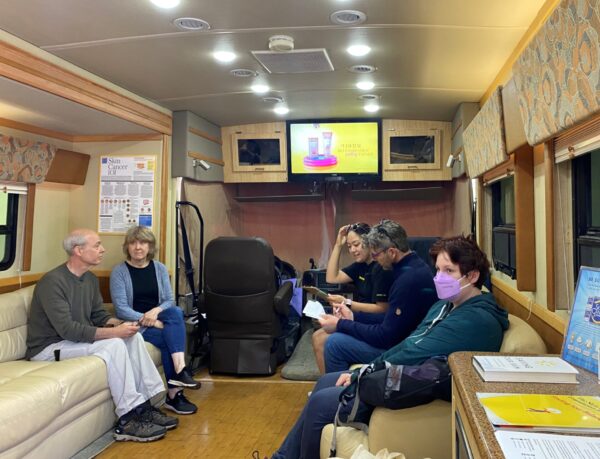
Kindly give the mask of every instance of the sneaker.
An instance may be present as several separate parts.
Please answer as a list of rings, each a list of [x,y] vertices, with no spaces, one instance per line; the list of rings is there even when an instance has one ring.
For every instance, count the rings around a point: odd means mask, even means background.
[[[193,414],[197,412],[197,406],[191,402],[184,396],[183,391],[179,391],[172,400],[167,394],[166,400],[164,406],[165,409],[168,409],[182,415]]]
[[[169,379],[168,384],[180,387],[184,387],[195,390],[201,388],[201,383],[193,379],[191,374],[187,368],[188,367],[184,367],[180,372],[176,374],[173,378]]]
[[[170,430],[176,428],[179,422],[177,418],[167,415],[155,407],[151,406],[142,416],[145,421],[163,427],[167,430]]]
[[[135,415],[124,424],[118,423],[114,431],[113,436],[116,441],[125,441],[148,442],[158,440],[165,436],[166,432],[165,428],[161,426],[153,424],[144,420],[139,416]]]

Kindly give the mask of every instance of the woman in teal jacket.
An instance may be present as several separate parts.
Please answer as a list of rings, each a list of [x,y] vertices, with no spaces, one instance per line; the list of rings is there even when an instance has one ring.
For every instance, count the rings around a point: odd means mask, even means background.
[[[392,364],[417,365],[434,356],[448,355],[457,351],[499,351],[504,333],[509,325],[507,312],[496,304],[493,295],[481,293],[481,288],[489,272],[489,261],[473,239],[460,236],[437,241],[430,250],[430,254],[435,263],[437,271],[434,282],[440,300],[432,306],[424,319],[413,333],[400,343],[382,354],[375,362],[386,361]],[[301,415],[278,450],[273,454],[272,459],[309,459],[319,456],[321,429],[333,421],[339,402],[340,391],[351,382],[352,372],[338,372],[325,374],[317,383]],[[368,423],[373,407],[360,402],[355,420],[359,422]],[[340,410],[340,416],[343,421],[352,409],[352,401]]]

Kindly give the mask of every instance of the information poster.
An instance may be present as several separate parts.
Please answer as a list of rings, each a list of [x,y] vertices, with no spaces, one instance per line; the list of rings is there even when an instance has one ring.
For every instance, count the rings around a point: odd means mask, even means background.
[[[154,211],[154,192],[156,161],[156,156],[102,156],[100,163],[100,182],[98,228],[98,233],[125,233],[130,226],[137,225],[152,227]]]
[[[573,306],[571,313],[568,329],[563,347],[563,359],[571,363],[594,373],[598,373],[598,354],[600,350],[600,269],[581,266]]]

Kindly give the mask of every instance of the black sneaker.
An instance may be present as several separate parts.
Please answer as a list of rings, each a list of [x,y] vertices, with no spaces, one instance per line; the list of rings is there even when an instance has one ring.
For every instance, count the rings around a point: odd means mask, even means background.
[[[143,413],[142,418],[145,421],[163,427],[168,430],[176,428],[179,422],[177,418],[167,415],[155,407],[151,406],[148,410]]]
[[[180,372],[176,374],[173,378],[169,379],[168,383],[175,386],[188,388],[194,390],[201,388],[201,383],[193,379],[191,374],[187,368],[188,367],[184,367]]]
[[[153,424],[142,419],[142,417],[135,415],[124,424],[118,423],[114,431],[113,436],[116,441],[125,441],[148,442],[158,440],[165,436],[166,432],[166,428]]]
[[[183,391],[179,391],[172,400],[167,394],[165,403],[164,408],[175,412],[182,415],[193,414],[197,412],[197,406],[191,402],[184,396]]]

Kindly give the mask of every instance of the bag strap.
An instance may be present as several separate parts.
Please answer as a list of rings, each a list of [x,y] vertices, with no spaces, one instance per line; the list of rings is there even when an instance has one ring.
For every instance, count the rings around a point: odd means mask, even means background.
[[[186,227],[184,221],[183,215],[180,213],[180,225],[182,236],[183,253],[184,257],[186,278],[188,282],[192,295],[194,306],[197,307],[198,305],[198,297],[194,283],[194,269],[191,258],[191,253],[187,233]]]

